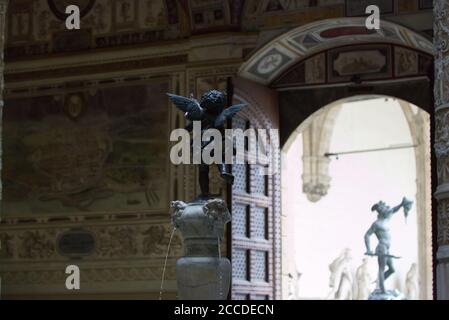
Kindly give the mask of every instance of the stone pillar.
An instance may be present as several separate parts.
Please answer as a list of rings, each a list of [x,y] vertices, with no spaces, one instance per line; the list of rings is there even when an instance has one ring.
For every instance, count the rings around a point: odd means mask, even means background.
[[[6,15],[8,0],[0,0],[0,176],[1,178],[2,158],[2,124],[3,104],[4,106],[3,97],[4,79],[3,75],[4,69],[4,44],[6,37],[5,38],[6,28]],[[2,218],[1,216],[2,212],[1,208],[2,194],[2,183],[0,178],[0,223]],[[1,283],[1,274],[0,277],[0,300],[2,295],[1,294],[2,290]],[[2,249],[1,239],[0,240],[0,253]]]
[[[330,152],[330,144],[335,123],[341,110],[341,106],[334,106],[318,114],[306,129],[303,130],[303,157],[302,161],[303,165],[303,191],[311,202],[318,202],[327,194],[330,187],[331,177],[329,173],[329,167],[331,160],[326,154]]]
[[[435,66],[435,124],[436,128],[435,135],[435,153],[437,158],[438,186],[435,196],[438,201],[438,246],[437,259],[438,261],[436,282],[438,295],[438,299],[449,300],[449,0],[440,0],[435,1],[434,14],[434,20]]]
[[[433,300],[433,294],[432,285],[433,281],[433,264],[432,253],[429,249],[432,245],[432,218],[430,213],[432,208],[431,173],[431,156],[430,151],[431,147],[430,128],[430,118],[424,110],[418,108],[416,114],[409,103],[399,99],[399,103],[407,120],[412,137],[413,145],[417,146],[414,150],[416,167],[416,213],[418,220],[418,242],[419,281],[420,293],[419,299],[424,300]]]
[[[2,155],[2,141],[1,137],[2,127],[2,112],[4,103],[3,100],[4,78],[3,76],[4,68],[4,48],[6,36],[6,13],[9,0],[0,0],[0,172],[1,174],[2,162],[1,163]],[[2,185],[0,179],[0,205],[2,198]],[[1,207],[0,209],[0,220],[1,218]]]
[[[1,136],[2,128],[2,118],[3,104],[4,106],[3,99],[3,94],[4,82],[3,78],[4,64],[4,52],[3,54],[4,47],[6,28],[6,13],[8,4],[8,0],[0,0],[0,176],[1,178],[2,158],[2,140]],[[1,209],[2,191],[2,184],[0,178],[0,222],[2,213]],[[1,298],[1,276],[0,274],[0,300]],[[1,239],[0,240],[0,251],[2,250]]]

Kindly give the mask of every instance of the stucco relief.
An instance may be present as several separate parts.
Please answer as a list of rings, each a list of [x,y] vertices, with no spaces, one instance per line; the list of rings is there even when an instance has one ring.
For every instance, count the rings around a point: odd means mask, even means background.
[[[142,225],[101,226],[89,227],[82,229],[94,235],[95,241],[95,249],[89,257],[89,262],[93,259],[104,260],[108,259],[149,257],[154,258],[164,258],[166,253],[171,231],[169,224],[148,224]],[[0,231],[0,238],[4,247],[0,254],[0,261],[7,261],[11,263],[21,261],[31,260],[36,261],[66,261],[68,258],[60,254],[57,249],[60,245],[58,242],[58,236],[71,230],[69,229],[45,228],[47,229],[34,229],[10,231]],[[179,235],[175,234],[170,251],[170,257],[181,256],[183,247],[181,239]]]
[[[448,119],[449,113],[442,111],[436,114],[436,126],[437,124],[436,133],[436,137],[435,150],[437,157],[447,157],[449,154],[449,136]]]
[[[438,206],[438,232],[437,236],[439,246],[449,245],[449,218],[448,201],[446,200],[440,200]]]
[[[438,164],[437,170],[438,174],[438,178],[440,183],[444,183],[448,181],[449,173],[448,161],[449,157],[449,121],[448,123],[449,111],[447,110],[443,110],[438,112],[435,119],[436,121],[436,135],[435,142],[434,146]]]

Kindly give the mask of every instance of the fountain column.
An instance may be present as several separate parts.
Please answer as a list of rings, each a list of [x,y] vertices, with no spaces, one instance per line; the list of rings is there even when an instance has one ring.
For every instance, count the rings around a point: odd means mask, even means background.
[[[180,231],[184,240],[185,256],[178,260],[176,266],[176,274],[179,297],[180,300],[226,300],[230,289],[231,271],[231,265],[229,260],[221,256],[221,245],[224,234],[224,229],[226,224],[231,221],[231,216],[224,201],[220,199],[212,199],[212,200],[187,203],[176,201],[171,204],[174,209],[174,213],[172,219],[173,223],[173,227]]]

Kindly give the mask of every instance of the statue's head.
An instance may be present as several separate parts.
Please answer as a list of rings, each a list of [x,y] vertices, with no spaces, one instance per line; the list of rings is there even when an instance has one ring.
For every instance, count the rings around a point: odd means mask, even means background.
[[[224,109],[226,105],[227,98],[226,94],[217,90],[212,90],[206,92],[202,95],[200,103],[203,108],[206,109],[207,112],[215,114],[220,114]]]
[[[371,209],[372,212],[376,211],[379,215],[383,216],[383,215],[388,213],[390,209],[390,207],[386,205],[386,203],[382,201],[380,201],[374,205],[373,206]]]

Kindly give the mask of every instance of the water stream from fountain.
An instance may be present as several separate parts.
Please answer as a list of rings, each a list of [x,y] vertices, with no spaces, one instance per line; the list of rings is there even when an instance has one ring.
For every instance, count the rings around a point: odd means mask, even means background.
[[[163,271],[162,276],[160,291],[159,300],[162,300],[163,288],[165,275],[167,264],[168,258],[170,251],[171,244],[176,230],[178,229],[174,228],[173,228],[168,245],[167,253],[165,259]]]
[[[217,238],[218,242],[218,258],[219,256],[218,263],[219,280],[218,284],[219,288],[219,297],[221,301],[223,298],[223,288],[222,282],[223,284],[222,278],[222,274],[220,266],[221,266],[221,243],[219,235]]]

